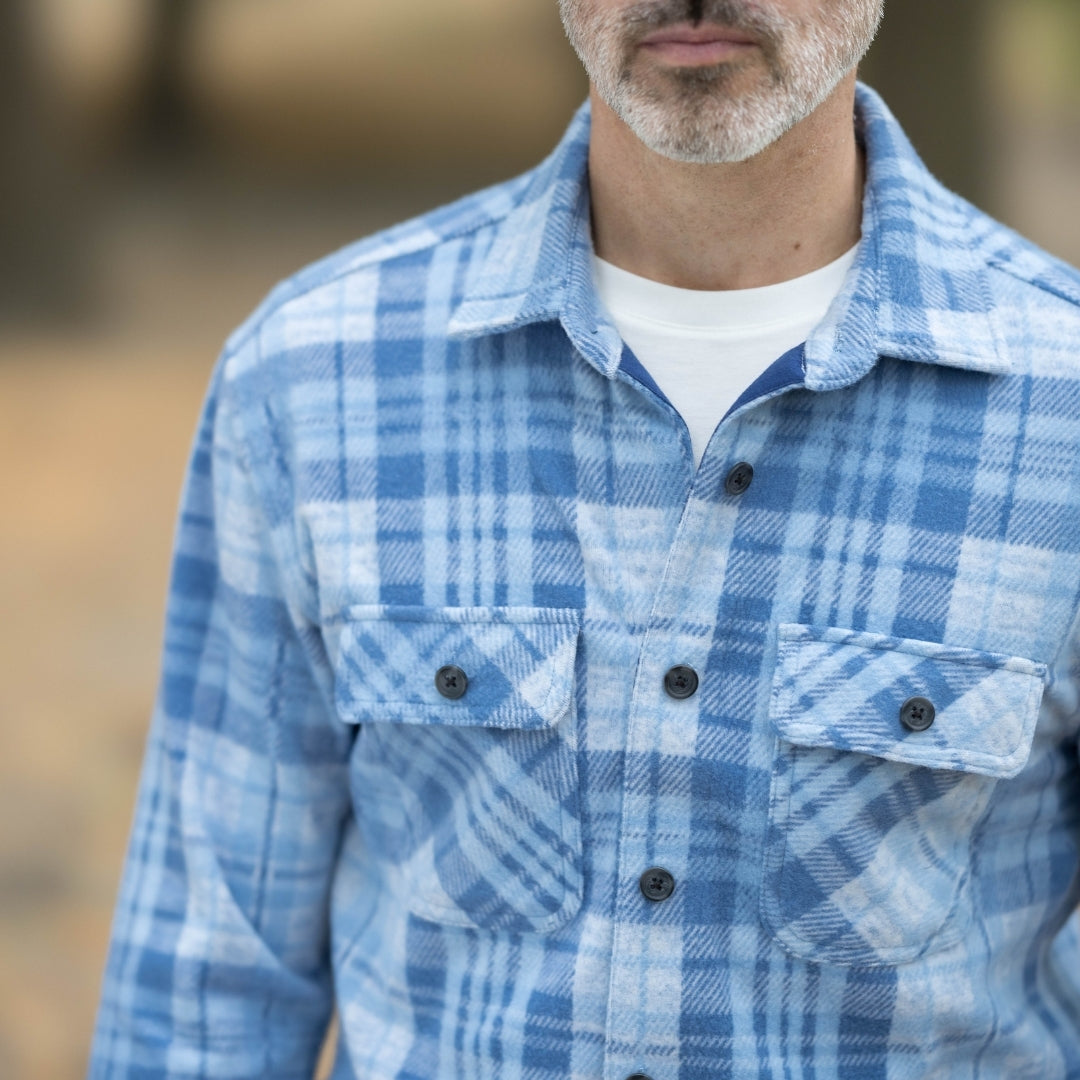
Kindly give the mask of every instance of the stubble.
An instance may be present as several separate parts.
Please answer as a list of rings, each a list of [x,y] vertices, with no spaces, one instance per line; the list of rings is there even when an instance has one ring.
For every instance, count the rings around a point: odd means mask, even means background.
[[[742,161],[755,156],[819,106],[869,47],[881,17],[881,0],[822,0],[815,19],[798,20],[774,4],[751,0],[648,0],[614,12],[599,10],[591,0],[559,0],[566,32],[602,99],[650,149],[675,160],[709,164]],[[651,32],[684,23],[711,22],[750,36],[758,46],[748,57],[703,67],[662,67],[648,63],[639,44]]]

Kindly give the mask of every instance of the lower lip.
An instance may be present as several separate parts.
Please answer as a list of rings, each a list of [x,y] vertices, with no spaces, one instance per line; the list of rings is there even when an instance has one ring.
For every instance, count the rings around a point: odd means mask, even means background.
[[[740,58],[756,47],[753,43],[724,40],[716,40],[705,42],[664,41],[643,43],[641,47],[650,54],[667,63],[677,66],[713,65]]]

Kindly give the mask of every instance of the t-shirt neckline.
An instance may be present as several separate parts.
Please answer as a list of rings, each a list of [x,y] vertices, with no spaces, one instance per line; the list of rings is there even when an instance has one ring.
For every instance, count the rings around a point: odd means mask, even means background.
[[[856,259],[857,244],[836,260],[807,274],[772,285],[748,289],[714,291],[685,289],[658,282],[632,273],[592,255],[594,281],[601,300],[613,316],[635,322],[678,328],[720,329],[734,331],[817,318],[841,290],[845,277]]]

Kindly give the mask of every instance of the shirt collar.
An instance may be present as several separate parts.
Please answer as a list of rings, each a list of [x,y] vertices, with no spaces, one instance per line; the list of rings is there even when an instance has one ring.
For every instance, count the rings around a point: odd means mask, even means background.
[[[860,250],[843,288],[822,323],[812,332],[805,346],[805,386],[821,390],[850,385],[868,372],[881,355],[990,373],[1011,371],[986,266],[973,236],[983,217],[941,186],[927,170],[878,94],[860,84],[856,100],[856,132],[866,151],[867,171]],[[623,342],[597,300],[592,283],[587,166],[590,115],[588,103],[578,111],[557,148],[529,177],[514,205],[477,247],[448,330],[453,337],[466,338],[507,331],[535,322],[558,320],[584,357],[610,378],[618,371]]]

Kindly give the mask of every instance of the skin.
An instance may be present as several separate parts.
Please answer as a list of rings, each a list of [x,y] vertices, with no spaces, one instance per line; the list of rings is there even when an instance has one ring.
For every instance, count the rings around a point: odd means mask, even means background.
[[[589,160],[594,245],[598,256],[631,273],[685,289],[714,290],[755,288],[788,280],[822,267],[847,252],[859,240],[864,164],[856,143],[852,121],[856,73],[852,69],[816,110],[753,158],[731,164],[697,164],[673,160],[647,148],[591,88],[593,116]],[[733,93],[752,80],[769,77],[759,49],[735,49],[730,63],[739,67],[730,84]],[[642,46],[636,58],[644,73],[663,80],[665,65],[688,62],[662,50]],[[829,0],[776,0],[791,14],[809,15]],[[597,6],[614,12],[628,7],[634,0],[596,0]]]

